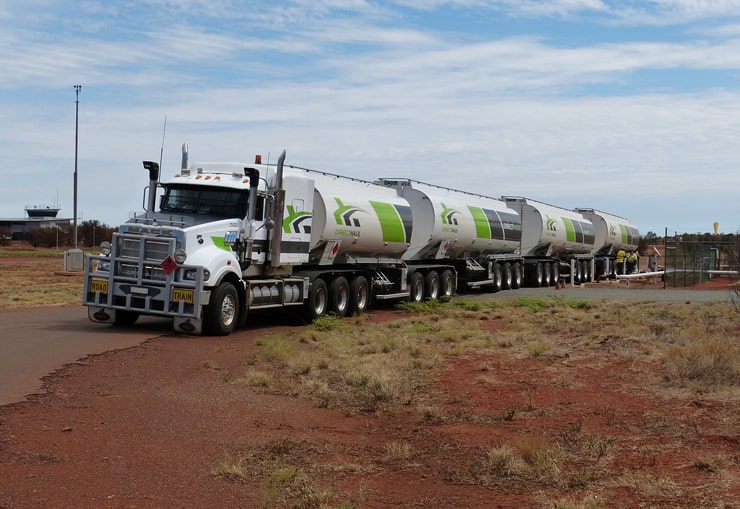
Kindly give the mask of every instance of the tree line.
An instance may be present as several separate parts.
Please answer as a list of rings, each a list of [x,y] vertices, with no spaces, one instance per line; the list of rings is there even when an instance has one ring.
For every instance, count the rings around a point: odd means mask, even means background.
[[[60,223],[56,226],[40,227],[24,232],[22,240],[27,242],[33,247],[51,248],[56,247],[71,247],[73,242],[73,225],[68,223]],[[110,241],[116,228],[96,220],[86,220],[77,225],[77,239],[79,248],[96,246],[105,240]],[[0,245],[8,245],[11,239],[11,230],[7,227],[0,227]]]

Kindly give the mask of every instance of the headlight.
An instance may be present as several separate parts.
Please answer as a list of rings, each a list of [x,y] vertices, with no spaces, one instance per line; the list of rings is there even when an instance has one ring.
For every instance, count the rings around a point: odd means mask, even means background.
[[[196,270],[186,270],[183,274],[183,279],[185,280],[194,281],[196,280],[197,272]],[[203,273],[203,280],[206,281],[210,278],[210,273],[211,272],[204,268]]]
[[[95,271],[104,272],[109,272],[110,270],[110,265],[111,265],[109,261],[101,261],[99,260],[96,267]]]
[[[111,250],[111,243],[107,241],[103,241],[100,245],[99,249],[101,254],[107,256],[110,254]]]
[[[177,263],[180,264],[184,263],[187,257],[187,254],[185,250],[181,248],[178,248],[174,254],[174,258]]]

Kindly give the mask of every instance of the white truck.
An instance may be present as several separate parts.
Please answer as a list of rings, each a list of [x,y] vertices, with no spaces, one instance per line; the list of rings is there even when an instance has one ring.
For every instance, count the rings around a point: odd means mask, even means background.
[[[308,322],[329,312],[339,316],[364,313],[373,300],[404,299],[418,301],[452,295],[458,288],[494,291],[519,288],[526,281],[537,287],[554,284],[564,256],[594,260],[594,226],[583,214],[522,199],[499,199],[435,186],[405,178],[382,178],[372,182],[286,165],[284,151],[276,164],[262,164],[258,155],[254,164],[224,163],[189,163],[185,144],[180,172],[160,182],[158,163],[144,161],[150,180],[143,211],[120,226],[110,242],[103,242],[100,254],[86,256],[83,300],[92,321],[130,326],[142,315],[171,317],[176,330],[194,334],[226,335],[245,322],[250,311],[277,307],[303,315]]]
[[[502,229],[519,230],[515,214],[510,212],[506,224],[485,230],[478,217],[471,238],[457,235],[468,228],[470,208],[444,216],[454,227],[438,229],[442,216],[428,217],[426,208],[419,212],[398,186],[370,182],[284,165],[285,151],[276,164],[262,164],[258,156],[254,164],[220,163],[196,163],[189,166],[187,148],[183,144],[183,163],[180,172],[160,183],[158,163],[144,162],[151,176],[144,211],[120,226],[110,242],[102,243],[100,255],[86,257],[83,302],[92,321],[125,325],[133,324],[141,314],[172,317],[176,331],[226,335],[245,322],[250,310],[281,307],[299,312],[309,321],[329,312],[338,315],[363,313],[372,300],[409,299],[416,301],[454,294],[460,272],[470,286],[495,285],[494,264],[485,262],[490,252],[485,242],[497,244]],[[460,240],[470,249],[461,260]],[[448,254],[454,252],[458,259],[449,259]]]

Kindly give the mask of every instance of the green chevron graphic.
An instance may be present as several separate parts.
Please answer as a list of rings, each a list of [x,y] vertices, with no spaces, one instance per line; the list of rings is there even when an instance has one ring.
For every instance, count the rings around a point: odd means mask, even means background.
[[[302,218],[313,215],[307,211],[296,211],[293,205],[286,206],[288,214],[283,221],[283,231],[286,233],[302,233],[298,229],[299,218]]]

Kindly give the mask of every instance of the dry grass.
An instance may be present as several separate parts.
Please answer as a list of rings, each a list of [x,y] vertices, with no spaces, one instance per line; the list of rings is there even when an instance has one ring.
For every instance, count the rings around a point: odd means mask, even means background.
[[[406,312],[394,320],[374,323],[371,314],[343,320],[327,316],[289,337],[267,334],[258,341],[258,352],[230,382],[243,384],[256,391],[289,395],[313,401],[316,406],[343,410],[349,414],[388,416],[407,414],[417,415],[419,425],[441,426],[458,423],[536,422],[544,413],[531,399],[538,387],[532,382],[529,400],[505,408],[501,415],[454,414],[439,402],[449,398],[435,383],[450,358],[498,356],[542,364],[579,361],[598,365],[603,354],[651,367],[638,373],[632,383],[662,398],[682,397],[688,402],[697,396],[717,402],[716,431],[731,436],[740,426],[736,402],[740,379],[737,310],[727,304],[676,304],[592,302],[526,298],[507,303],[459,298],[444,306],[434,302],[400,306]],[[391,440],[382,445],[376,465],[386,468],[424,469],[430,455],[450,465],[449,482],[525,492],[532,489],[579,490],[581,497],[541,499],[542,507],[598,509],[609,506],[601,494],[625,489],[648,503],[645,507],[659,506],[677,493],[688,498],[692,492],[668,473],[660,476],[627,466],[615,466],[615,458],[634,450],[634,441],[645,435],[660,436],[659,444],[641,448],[642,462],[649,465],[659,455],[671,454],[681,426],[670,412],[646,410],[628,425],[635,437],[624,441],[587,428],[579,418],[569,424],[562,422],[560,428],[536,433],[523,431],[514,439],[483,447],[425,451],[408,439]],[[726,486],[735,464],[724,455],[697,454],[685,467],[712,477],[717,486]],[[472,385],[495,393],[498,387],[497,366],[489,361],[480,361]],[[594,413],[613,430],[625,430],[625,416],[617,413],[605,400],[604,407]],[[578,382],[558,370],[550,385],[578,390]],[[495,336],[484,332],[488,320],[504,321],[507,325],[496,329]]]
[[[0,308],[22,308],[77,304],[82,304],[83,273],[68,273],[64,271],[64,260],[63,253],[59,253],[55,250],[41,249],[27,249],[23,250],[4,248],[0,250],[0,272],[3,282],[0,286]]]
[[[453,406],[463,406],[464,397],[448,394],[436,382],[451,359],[477,358],[540,363],[544,371],[552,364],[584,362],[598,367],[604,353],[636,366],[631,384],[660,397],[680,399],[688,408],[698,401],[704,411],[712,404],[713,433],[735,437],[740,426],[740,413],[737,396],[740,385],[740,330],[738,308],[727,304],[661,304],[652,302],[622,303],[522,297],[510,302],[472,300],[459,297],[444,305],[434,302],[402,306],[404,313],[389,321],[373,323],[373,313],[342,320],[327,316],[287,337],[268,332],[257,341],[257,352],[239,367],[221,370],[215,362],[204,357],[201,368],[223,372],[223,382],[252,391],[306,398],[318,407],[374,416],[415,415],[419,428],[464,423],[484,426],[525,425],[515,438],[480,447],[450,443],[448,448],[428,451],[409,434],[378,444],[373,468],[424,470],[432,457],[459,467],[449,472],[450,482],[522,492],[543,488],[551,493],[578,492],[571,497],[554,496],[541,502],[542,507],[598,509],[607,506],[601,493],[633,492],[651,508],[678,497],[689,499],[699,489],[684,485],[674,474],[639,469],[641,461],[649,466],[657,456],[672,454],[681,434],[700,429],[700,422],[679,422],[669,409],[646,409],[629,421],[607,401],[592,416],[630,437],[618,440],[577,423],[533,432],[544,411],[537,407],[535,383],[523,379],[530,392],[490,416],[459,412]],[[214,468],[211,474],[233,481],[256,474],[264,479],[264,507],[361,507],[361,497],[338,496],[318,488],[314,480],[327,471],[356,471],[364,466],[323,464],[315,460],[316,444],[274,443],[259,449],[233,451]],[[0,254],[0,308],[77,304],[81,301],[82,274],[64,275],[62,256],[36,257],[10,265]],[[693,454],[682,468],[706,476],[706,507],[722,507],[722,497],[712,498],[712,486],[728,486],[738,466],[736,455],[702,451]],[[495,394],[500,384],[497,362],[478,361],[473,386]],[[641,436],[660,437],[648,447],[641,446],[637,464],[615,465],[614,458],[634,450]],[[556,371],[548,385],[578,389],[580,383],[569,372]],[[489,334],[484,324],[495,321],[506,324]]]

